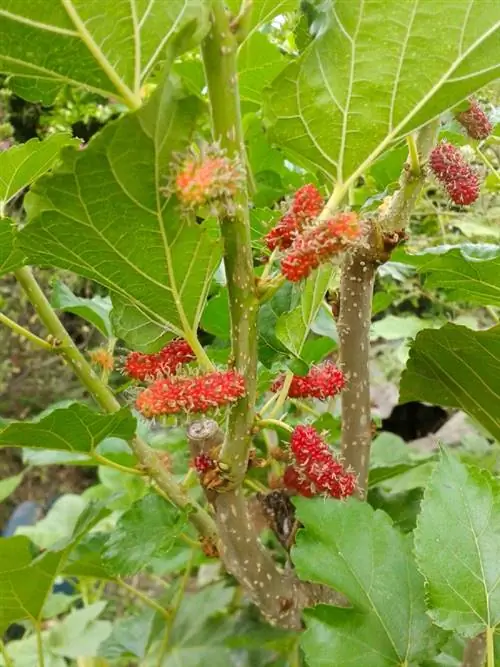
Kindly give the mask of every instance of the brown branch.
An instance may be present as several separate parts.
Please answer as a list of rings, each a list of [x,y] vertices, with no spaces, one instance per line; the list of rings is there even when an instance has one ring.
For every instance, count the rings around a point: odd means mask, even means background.
[[[338,606],[347,604],[345,598],[324,586],[300,581],[292,569],[283,570],[275,563],[270,552],[263,547],[259,540],[255,521],[250,512],[241,486],[237,489],[221,493],[212,490],[207,492],[207,497],[214,508],[219,540],[218,546],[225,567],[240,583],[248,596],[268,621],[283,628],[302,629],[301,618],[303,608],[321,603],[334,604]],[[191,424],[188,428],[188,437],[193,454],[210,451],[215,445],[221,442],[221,433],[216,422],[209,420],[200,420]]]
[[[484,633],[472,639],[468,640],[465,647],[462,664],[462,667],[483,667],[486,655],[486,637]]]
[[[370,340],[369,335],[371,321],[373,288],[377,265],[389,259],[391,251],[403,237],[403,231],[409,222],[411,214],[425,182],[426,175],[424,165],[435,142],[438,126],[436,121],[420,130],[416,142],[411,136],[408,140],[410,155],[400,178],[400,186],[368,233],[365,243],[346,255],[341,270],[340,305],[338,324],[340,343],[340,364],[347,377],[347,384],[342,394],[342,450],[345,461],[358,475],[358,494],[362,499],[367,495],[371,438],[371,413],[369,367]]]
[[[370,329],[374,280],[377,264],[371,252],[361,246],[345,256],[341,270],[340,299],[340,310],[337,324],[340,342],[340,364],[347,377],[346,386],[342,393],[342,451],[346,465],[350,466],[358,475],[358,494],[362,499],[366,495],[368,484],[369,460],[371,441],[371,412],[369,375]]]

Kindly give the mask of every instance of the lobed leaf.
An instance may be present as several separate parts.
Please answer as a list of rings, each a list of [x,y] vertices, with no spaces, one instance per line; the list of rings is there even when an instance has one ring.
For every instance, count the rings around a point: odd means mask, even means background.
[[[500,5],[483,0],[452,0],[439,4],[432,0],[401,1],[397,0],[326,0],[327,14],[319,27],[317,36],[299,59],[286,67],[273,83],[268,95],[265,112],[272,126],[273,139],[294,159],[306,166],[313,166],[347,186],[385,150],[401,137],[425,124],[499,75],[500,37]]]
[[[79,316],[89,322],[99,330],[103,335],[108,337],[112,336],[110,316],[112,306],[109,297],[102,297],[98,295],[91,298],[84,298],[76,296],[65,284],[60,281],[56,281],[53,288],[51,298],[51,306],[64,312],[70,312]]]
[[[462,409],[492,434],[496,439],[500,439],[500,325],[484,331],[474,331],[465,327],[452,324],[447,324],[440,329],[420,331],[411,347],[409,359],[400,383],[400,402],[421,401]]]
[[[487,628],[494,628],[500,624],[500,562],[498,556],[500,552],[500,483],[488,471],[466,466],[444,450],[425,492],[415,534],[415,549],[419,568],[427,580],[427,601],[432,619],[442,627],[468,637],[476,636]]]
[[[405,664],[416,664],[435,655],[442,638],[441,632],[433,626],[426,612],[424,597],[424,581],[412,559],[410,539],[394,528],[388,516],[382,511],[375,511],[367,504],[354,499],[343,502],[319,499],[296,499],[297,518],[305,526],[298,534],[292,557],[300,578],[327,585],[347,596],[352,607],[346,609],[323,605],[304,612],[307,629],[301,641],[310,667],[346,667],[356,663],[365,667],[385,667]]]
[[[22,620],[29,620],[36,622],[42,617],[44,605],[53,587],[54,581],[63,567],[66,559],[85,534],[101,519],[105,511],[100,504],[88,505],[79,517],[73,533],[67,540],[54,546],[53,550],[49,550],[37,556],[33,552],[33,546],[26,536],[17,536],[0,539],[0,601],[0,635],[4,632],[11,623]]]
[[[24,262],[24,255],[20,250],[15,247],[15,224],[11,219],[4,218],[0,220],[0,276],[22,266]]]

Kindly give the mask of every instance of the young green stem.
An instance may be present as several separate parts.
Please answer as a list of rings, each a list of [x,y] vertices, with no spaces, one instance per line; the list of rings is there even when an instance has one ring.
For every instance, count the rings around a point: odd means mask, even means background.
[[[15,271],[15,276],[34,307],[40,319],[51,334],[56,340],[55,344],[60,350],[62,355],[83,384],[102,407],[108,412],[113,412],[119,409],[120,405],[111,392],[102,382],[78,349],[65,329],[33,275],[30,267],[23,267]]]
[[[24,267],[14,272],[16,277],[46,328],[55,339],[58,344],[57,349],[95,400],[106,412],[113,413],[120,409],[120,404],[111,391],[100,379],[83,356],[69,335],[35,279],[30,267]],[[189,518],[196,527],[202,534],[211,536],[215,535],[215,525],[210,515],[185,493],[172,476],[164,467],[156,454],[141,438],[135,437],[131,442],[131,446],[139,461],[153,479],[164,497],[179,507],[190,509]]]
[[[114,581],[119,585],[125,590],[140,600],[146,605],[153,609],[166,619],[169,619],[171,615],[170,610],[163,607],[157,602],[144,593],[140,590],[129,584],[122,579],[118,578]]]
[[[265,419],[257,420],[256,423],[257,426],[262,429],[267,428],[274,430],[280,430],[285,431],[288,433],[292,433],[294,429],[284,422],[280,420],[274,419],[268,418],[270,419]]]
[[[38,667],[45,667],[43,643],[41,624],[38,620],[35,624],[36,643],[37,649]]]
[[[0,312],[0,323],[2,323],[11,329],[15,333],[21,336],[32,343],[41,348],[47,351],[53,351],[55,350],[54,346],[40,338],[31,332],[15,322],[5,315]]]
[[[358,495],[363,499],[367,494],[371,439],[371,410],[369,372],[370,332],[373,287],[376,267],[362,248],[344,256],[341,272],[340,299],[340,311],[337,325],[340,341],[340,365],[347,377],[346,386],[341,395],[342,415],[342,451],[346,465],[352,467],[358,476]]]
[[[407,139],[408,151],[408,161],[411,173],[415,176],[419,176],[421,172],[421,168],[419,154],[417,144],[414,135],[408,135]]]
[[[495,629],[489,626],[486,630],[486,639],[487,661],[487,667],[495,667],[495,652],[494,635]]]
[[[237,213],[220,221],[224,250],[224,261],[227,279],[231,320],[232,359],[236,370],[245,377],[246,395],[230,410],[225,438],[220,455],[221,462],[229,466],[231,475],[235,483],[241,483],[245,473],[251,430],[253,424],[256,387],[258,300],[256,296],[250,233],[247,192],[244,187],[236,194]],[[214,137],[229,156],[237,157],[242,165],[246,165],[246,158],[241,120],[236,61],[238,43],[231,30],[230,21],[223,0],[212,0],[212,28],[201,46],[210,102]]]
[[[499,182],[500,180],[500,174],[496,169],[487,156],[481,151],[479,147],[476,147],[475,151],[478,157],[483,161],[486,166],[495,177]]]

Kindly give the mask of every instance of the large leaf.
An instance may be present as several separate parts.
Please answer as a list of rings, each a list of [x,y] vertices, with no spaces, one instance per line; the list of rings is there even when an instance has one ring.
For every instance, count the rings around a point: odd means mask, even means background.
[[[486,471],[464,465],[451,455],[443,451],[441,460],[435,469],[425,493],[415,533],[415,547],[419,567],[427,580],[427,600],[432,618],[442,627],[470,637],[500,624],[500,531],[500,483]]]
[[[330,263],[321,266],[308,277],[301,289],[301,297],[299,305],[290,312],[280,316],[276,324],[276,336],[286,348],[299,358],[311,326],[317,314],[323,300],[334,270]]]
[[[2,46],[0,58],[0,71],[15,75],[12,85],[21,95],[33,101],[50,102],[61,85],[69,83],[84,86],[105,96],[119,96],[134,107],[140,103],[140,88],[156,63],[170,52],[183,47],[200,40],[208,27],[208,3],[203,0],[152,0],[148,2],[109,2],[104,5],[98,0],[64,0],[49,4],[44,0],[0,0],[0,39]]]
[[[0,217],[3,217],[7,202],[17,194],[25,187],[29,185],[46,172],[57,162],[61,148],[68,144],[78,145],[79,141],[71,138],[70,134],[60,133],[52,135],[43,141],[35,139],[9,149],[0,153]]]
[[[12,422],[0,431],[0,448],[4,446],[15,447],[26,447],[61,451],[80,452],[92,454],[99,442],[110,436],[126,439],[130,439],[134,435],[136,427],[136,421],[128,408],[123,408],[114,414],[106,415],[99,414],[82,404],[75,403],[65,408],[55,409],[44,416],[31,421]]]
[[[393,258],[397,261],[407,262],[418,268],[419,273],[425,274],[425,285],[429,288],[438,288],[450,290],[449,298],[485,305],[500,306],[500,246],[485,244],[465,244],[461,246],[443,246],[428,249],[423,253],[411,255],[401,252]]]
[[[384,667],[416,663],[435,654],[442,635],[432,625],[426,613],[424,598],[424,581],[412,560],[410,540],[393,527],[388,516],[383,511],[374,511],[368,504],[350,498],[346,503],[318,498],[313,500],[295,500],[298,520],[305,526],[297,535],[297,542],[292,554],[299,576],[304,579],[328,585],[347,596],[353,608],[344,609],[323,605],[306,612],[307,630],[301,641],[310,667],[345,667],[357,664],[367,667]]]
[[[424,124],[498,76],[500,72],[500,44],[498,28],[500,24],[500,4],[482,0],[453,0],[437,3],[433,0],[408,1],[392,0],[327,0],[328,15],[315,39],[298,60],[287,67],[274,82],[270,90],[266,113],[273,125],[273,137],[290,155],[303,163],[315,165],[347,186],[385,149],[397,139]]]
[[[136,573],[147,566],[153,557],[167,553],[186,524],[186,516],[162,498],[156,494],[152,493],[133,504],[131,508],[121,517],[114,531],[109,537],[101,560],[112,575],[128,576]]]
[[[22,266],[24,255],[19,249],[15,248],[15,222],[5,218],[0,220],[0,275],[11,271]]]
[[[173,152],[184,147],[192,131],[199,104],[195,98],[179,98],[172,84],[167,80],[143,109],[108,125],[91,143],[85,151],[67,156],[64,167],[56,173],[39,181],[30,197],[29,208],[35,218],[19,235],[21,244],[33,263],[47,264],[71,270],[99,282],[112,292],[115,333],[138,348],[159,348],[172,333],[180,335],[189,328],[195,331],[201,315],[210,281],[220,259],[220,247],[216,222],[209,220],[200,225],[180,217],[175,202],[159,192],[167,183]]]
[[[299,576],[304,579],[328,585],[346,595],[353,607],[346,609],[322,605],[306,612],[307,630],[301,641],[310,667],[345,667],[357,664],[367,667],[384,667],[416,663],[435,654],[442,635],[432,625],[426,613],[424,598],[424,581],[412,560],[410,540],[393,527],[388,516],[382,511],[375,511],[366,503],[351,498],[345,503],[317,498],[313,500],[295,500],[298,520],[305,526],[297,535],[297,542],[292,554]]]
[[[496,438],[500,441],[500,324],[486,331],[474,331],[463,326],[448,324],[438,330],[425,330],[418,334],[411,348],[407,366],[402,376],[400,388],[400,402],[421,401],[462,409],[475,419]]]

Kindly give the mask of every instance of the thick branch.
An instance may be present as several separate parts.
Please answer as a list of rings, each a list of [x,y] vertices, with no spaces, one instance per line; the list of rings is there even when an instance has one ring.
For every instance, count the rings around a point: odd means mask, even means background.
[[[277,566],[270,553],[260,543],[257,532],[255,519],[250,512],[241,486],[235,490],[219,494],[209,490],[206,495],[215,508],[220,551],[225,567],[238,580],[249,597],[257,606],[269,622],[284,628],[301,629],[301,615],[303,609],[321,602],[340,606],[348,604],[345,598],[324,586],[300,581],[291,569],[284,571]],[[220,432],[217,423],[212,420],[200,420],[191,424],[187,430],[192,453],[207,452],[220,440]]]
[[[421,129],[415,144],[413,137],[409,138],[409,159],[400,178],[400,188],[394,195],[367,239],[368,248],[361,247],[346,255],[342,264],[338,326],[340,341],[340,362],[348,380],[342,395],[342,449],[345,460],[358,474],[358,495],[363,498],[367,494],[371,440],[369,361],[370,340],[369,333],[371,320],[373,287],[377,264],[387,260],[390,254],[391,235],[405,228],[425,182],[425,170],[423,166],[435,142],[438,126],[437,121]]]
[[[340,341],[340,364],[347,377],[346,386],[342,393],[342,451],[346,464],[352,467],[358,475],[358,496],[365,497],[367,492],[371,438],[371,410],[369,373],[370,329],[372,306],[372,298],[376,264],[369,252],[362,247],[346,254],[341,268],[340,307],[338,322],[338,329]]]
[[[35,279],[29,267],[23,267],[15,272],[16,277],[46,328],[55,340],[54,345],[98,404],[107,412],[112,413],[118,411],[121,406],[109,388],[100,379],[81,353],[69,335]],[[141,464],[145,467],[160,490],[168,499],[179,507],[190,509],[189,519],[203,535],[213,536],[215,532],[215,525],[209,514],[190,498],[176,482],[172,475],[163,467],[155,452],[137,436],[131,443],[132,448]]]
[[[421,167],[426,161],[436,141],[438,126],[438,121],[434,121],[420,130],[416,142],[416,151],[418,155],[419,165],[412,164],[415,160],[413,145],[410,143],[409,161],[405,166],[399,181],[400,188],[393,195],[387,208],[379,220],[379,224],[384,232],[392,232],[402,230],[408,225],[411,214],[420,194],[426,179],[425,169]]]
[[[234,483],[240,483],[244,476],[250,441],[250,432],[253,424],[256,387],[257,344],[256,327],[258,308],[258,301],[256,296],[251,245],[247,194],[243,187],[237,196],[237,214],[220,221],[224,248],[224,259],[228,288],[231,319],[232,358],[235,367],[245,378],[247,394],[230,410],[225,439],[220,456],[221,461],[228,466]],[[245,150],[241,123],[236,61],[237,51],[237,41],[230,28],[230,22],[222,0],[214,0],[212,14],[212,28],[204,42],[202,50],[211,108],[214,137],[230,156],[237,156],[242,166],[246,164]]]
[[[462,664],[462,667],[483,667],[486,655],[486,637],[484,633],[474,638],[467,641],[464,652]]]

